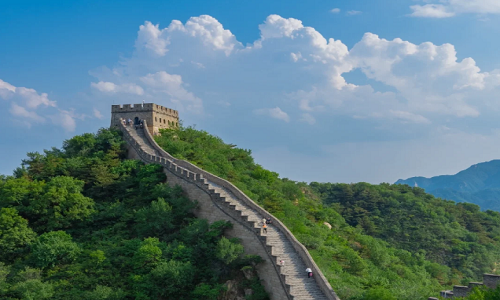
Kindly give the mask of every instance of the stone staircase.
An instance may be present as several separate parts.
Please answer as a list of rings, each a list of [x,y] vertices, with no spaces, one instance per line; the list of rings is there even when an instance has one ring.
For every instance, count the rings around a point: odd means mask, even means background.
[[[217,199],[220,205],[231,211],[230,213],[239,216],[246,227],[251,229],[258,236],[265,246],[274,263],[283,287],[286,291],[287,298],[293,300],[311,299],[322,300],[340,300],[327,281],[313,262],[308,265],[297,251],[297,247],[284,232],[274,225],[284,225],[261,208],[253,208],[229,189],[211,180],[204,178],[207,174],[202,172],[194,173],[192,168],[186,168],[179,166],[183,161],[177,160],[163,150],[154,142],[147,129],[136,129],[132,126],[122,126],[121,128],[124,133],[124,137],[138,152],[145,163],[160,163],[189,179],[195,181],[211,194],[213,199]],[[262,218],[272,217],[274,224],[268,225],[267,234],[261,229]],[[308,278],[305,269],[308,267],[312,268],[315,273],[313,278]],[[280,265],[280,259],[285,261],[284,267]],[[289,235],[292,234],[286,229]]]
[[[307,267],[298,255],[290,241],[278,230],[272,224],[268,226],[266,234],[261,230],[262,218],[268,217],[258,213],[254,210],[246,206],[235,196],[228,190],[212,182],[207,181],[208,188],[219,194],[221,198],[237,211],[240,213],[243,218],[247,220],[259,235],[264,238],[266,246],[270,247],[271,253],[276,263],[279,267],[281,274],[285,278],[285,283],[289,292],[294,297],[291,299],[327,299],[317,285],[313,278],[308,278],[305,270]],[[281,260],[285,262],[284,266],[279,265]]]

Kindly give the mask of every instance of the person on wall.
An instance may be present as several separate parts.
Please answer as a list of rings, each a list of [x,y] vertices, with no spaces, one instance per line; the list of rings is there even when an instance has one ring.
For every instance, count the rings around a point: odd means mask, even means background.
[[[308,269],[307,267],[306,272],[308,276],[308,278],[312,278],[313,274],[311,269],[309,267]]]

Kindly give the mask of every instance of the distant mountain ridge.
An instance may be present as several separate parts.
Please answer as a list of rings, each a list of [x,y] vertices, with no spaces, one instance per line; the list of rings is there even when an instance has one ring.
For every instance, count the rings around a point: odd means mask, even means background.
[[[482,210],[492,209],[500,212],[500,160],[493,160],[488,162],[478,163],[454,175],[442,175],[429,178],[421,177],[412,177],[405,180],[401,179],[396,182],[396,184],[406,184],[412,187],[416,185],[434,196],[459,202],[468,202],[476,204],[480,206]]]

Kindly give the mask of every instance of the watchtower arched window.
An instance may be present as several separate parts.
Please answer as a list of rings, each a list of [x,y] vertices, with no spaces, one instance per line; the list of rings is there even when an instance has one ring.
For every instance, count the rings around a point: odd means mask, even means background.
[[[159,121],[158,120],[156,116],[155,118],[155,122]]]

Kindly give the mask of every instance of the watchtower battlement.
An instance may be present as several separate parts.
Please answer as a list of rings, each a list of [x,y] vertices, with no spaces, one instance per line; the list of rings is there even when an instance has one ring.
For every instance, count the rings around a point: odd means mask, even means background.
[[[178,111],[159,105],[152,103],[142,103],[140,104],[134,104],[112,105],[111,114],[112,112],[111,121],[111,127],[117,127],[121,121],[121,119],[130,120],[135,124],[139,124],[141,120],[146,120],[149,132],[153,135],[159,134],[160,129],[178,127],[179,118]]]

